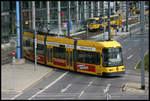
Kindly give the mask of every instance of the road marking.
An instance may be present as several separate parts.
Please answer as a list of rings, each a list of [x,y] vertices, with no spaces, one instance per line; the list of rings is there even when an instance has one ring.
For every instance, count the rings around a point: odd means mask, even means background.
[[[133,55],[129,55],[131,56],[127,57],[127,60],[131,58]]]
[[[80,93],[79,97],[81,97],[81,96],[84,92],[84,90]]]
[[[104,93],[107,93],[108,92],[111,85],[112,84],[107,84],[106,88],[104,89]]]
[[[127,39],[123,40],[125,41],[129,40]]]
[[[20,93],[15,96],[10,99],[13,100],[22,94],[23,93]]]
[[[141,60],[142,59],[139,59],[134,68],[135,70],[138,64]]]
[[[90,83],[89,81],[88,88],[93,82],[92,80]]]
[[[128,51],[132,49],[130,48],[129,48]]]
[[[65,87],[67,88],[62,89],[61,92],[62,93],[66,91],[72,84],[69,84]]]
[[[34,95],[31,97],[27,99],[30,100],[36,96],[44,91],[49,88],[53,85],[59,80],[67,74],[69,72],[66,72],[64,73],[58,78],[54,81],[48,85],[43,89],[38,92]]]

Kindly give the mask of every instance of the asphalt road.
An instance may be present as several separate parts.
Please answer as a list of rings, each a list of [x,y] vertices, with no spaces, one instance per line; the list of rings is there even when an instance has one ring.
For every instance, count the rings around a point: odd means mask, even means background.
[[[84,74],[72,72],[60,69],[56,69],[49,75],[44,79],[37,84],[28,89],[23,93],[19,94],[15,99],[26,99],[31,100],[31,99],[35,100],[52,99],[56,100],[57,99],[101,99],[105,100],[106,96],[104,92],[104,90],[110,83],[110,88],[109,93],[111,96],[110,100],[111,99],[142,99],[148,99],[147,96],[139,94],[126,94],[122,92],[122,85],[131,80],[136,82],[138,78],[135,77],[135,71],[134,69],[136,65],[140,58],[140,40],[141,36],[137,35],[135,35],[131,37],[127,36],[123,36],[118,39],[118,41],[122,44],[123,48],[123,52],[124,64],[126,68],[126,74],[122,77],[113,77],[109,78],[103,77],[99,77],[91,75]],[[149,42],[149,37],[147,32],[144,38],[144,53],[148,50]]]
[[[134,69],[137,63],[141,58],[141,38],[145,39],[144,40],[142,48],[143,48],[143,54],[145,54],[149,48],[149,34],[148,30],[145,31],[148,31],[144,34],[146,35],[141,35],[141,33],[139,32],[135,34],[130,36],[131,35],[124,36],[118,39],[118,43],[119,41],[123,47],[123,57],[124,63],[127,69]]]

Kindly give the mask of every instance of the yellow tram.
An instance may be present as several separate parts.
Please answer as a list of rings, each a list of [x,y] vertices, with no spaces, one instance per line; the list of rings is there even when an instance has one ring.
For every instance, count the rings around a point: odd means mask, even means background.
[[[108,16],[103,16],[105,17],[95,17],[89,18],[87,22],[88,22],[88,27],[89,31],[98,30],[102,30],[104,27],[105,24],[105,27],[108,27]],[[111,15],[110,18],[110,25],[113,27],[117,27],[118,26],[119,28],[122,22],[122,16],[117,14],[113,15]]]
[[[86,40],[79,40],[71,38],[61,37],[51,36],[43,34],[44,35],[37,34],[37,53],[38,59],[37,57],[37,62],[43,64],[50,66],[52,66],[63,69],[90,74],[101,76],[119,76],[125,73],[125,68],[123,64],[122,51],[121,45],[116,41],[112,40],[99,42]],[[23,40],[23,44],[24,46],[23,51],[24,57],[30,60],[34,60],[34,36],[32,32],[24,32]]]

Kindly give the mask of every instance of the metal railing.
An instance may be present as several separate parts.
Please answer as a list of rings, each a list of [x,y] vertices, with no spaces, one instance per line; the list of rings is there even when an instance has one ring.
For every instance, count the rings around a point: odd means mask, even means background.
[[[130,36],[134,34],[134,33],[139,34],[141,34],[141,23],[139,21],[138,23],[130,27],[129,26],[129,30]],[[145,16],[145,28],[149,27],[149,16],[147,16],[149,15]],[[146,29],[146,31],[147,31],[147,30]]]

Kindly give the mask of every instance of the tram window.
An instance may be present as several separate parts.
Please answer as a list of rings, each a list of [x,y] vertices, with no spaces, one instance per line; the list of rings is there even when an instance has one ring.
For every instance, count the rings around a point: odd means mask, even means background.
[[[100,24],[104,22],[104,19],[100,19],[99,22]]]
[[[37,54],[43,55],[44,57],[44,45],[42,44],[37,44]]]
[[[26,39],[25,44],[26,47],[30,47],[30,42],[31,41],[27,40]]]
[[[112,17],[110,17],[110,21],[113,21],[115,19]]]
[[[85,63],[99,65],[100,63],[100,54],[95,52],[90,52],[77,50],[77,62]]]
[[[118,20],[119,18],[119,16],[117,16],[113,18],[115,19],[113,20]]]
[[[72,66],[72,51],[70,54],[70,66]]]
[[[66,55],[66,49],[61,47],[54,47],[53,50],[53,57],[56,58],[65,59]]]
[[[50,47],[50,62],[52,62],[52,49]]]
[[[27,40],[23,42],[23,47],[24,45],[23,49],[26,51],[31,51],[29,52],[33,53],[33,48],[31,43],[30,45],[30,40]]]
[[[51,49],[47,48],[47,58],[49,63],[50,59],[50,57],[49,54],[50,50]]]

